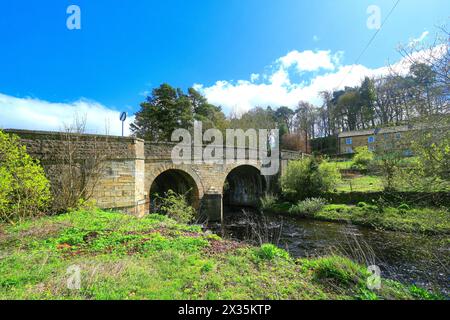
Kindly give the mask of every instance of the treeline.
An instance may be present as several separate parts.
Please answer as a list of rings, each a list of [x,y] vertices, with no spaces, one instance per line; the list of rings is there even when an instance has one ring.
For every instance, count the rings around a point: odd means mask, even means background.
[[[235,115],[225,116],[221,107],[210,104],[205,97],[193,88],[189,88],[186,93],[167,84],[162,84],[160,87],[153,89],[151,93],[141,105],[141,109],[136,115],[135,121],[131,125],[131,129],[137,137],[150,141],[170,141],[171,135],[174,130],[179,128],[192,129],[195,121],[202,121],[204,131],[211,128],[220,129],[223,133],[227,129],[280,129],[280,135],[283,146],[290,149],[299,150],[304,146],[304,135],[294,134],[300,126],[294,122],[296,112],[287,107],[281,107],[276,109],[256,107],[240,116]]]
[[[313,139],[333,136],[340,132],[404,124],[429,118],[437,115],[449,113],[450,83],[450,57],[448,41],[450,35],[444,26],[432,45],[427,46],[418,44],[400,47],[399,52],[403,58],[401,62],[390,67],[387,75],[372,78],[366,77],[358,87],[347,87],[342,90],[320,92],[323,102],[322,106],[314,106],[306,102],[300,102],[297,108],[296,115],[301,119],[297,120]]]
[[[321,93],[324,102],[323,106],[316,108],[305,103],[300,103],[300,107],[304,110],[305,115],[311,137],[325,137],[344,131],[362,130],[369,128],[404,124],[419,118],[448,112],[448,87],[438,81],[436,73],[431,66],[423,63],[415,63],[411,65],[408,75],[391,74],[387,76],[378,78],[365,78],[359,87],[347,87],[343,90]]]

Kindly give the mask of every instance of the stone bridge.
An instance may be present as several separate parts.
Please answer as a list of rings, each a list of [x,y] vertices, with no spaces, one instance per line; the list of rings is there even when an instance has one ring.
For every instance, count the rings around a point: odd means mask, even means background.
[[[141,216],[151,211],[155,193],[162,194],[170,189],[178,193],[186,194],[191,205],[207,215],[210,221],[220,221],[223,217],[223,206],[257,206],[260,195],[274,188],[275,177],[261,176],[261,161],[251,158],[247,148],[244,158],[235,160],[232,164],[220,163],[211,164],[197,163],[176,165],[172,160],[171,154],[175,144],[147,142],[138,138],[97,135],[62,134],[64,133],[21,130],[8,130],[4,131],[18,135],[32,157],[39,159],[44,167],[51,182],[59,178],[52,175],[52,168],[58,165],[58,158],[68,149],[64,147],[69,141],[77,146],[80,158],[88,159],[95,153],[104,155],[105,162],[103,172],[95,188],[93,198],[99,207],[105,209],[115,209]],[[287,151],[281,151],[280,171],[284,170],[288,161],[303,157],[302,153]]]

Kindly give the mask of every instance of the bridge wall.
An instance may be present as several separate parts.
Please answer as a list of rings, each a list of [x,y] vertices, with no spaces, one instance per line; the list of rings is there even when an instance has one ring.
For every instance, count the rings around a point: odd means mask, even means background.
[[[69,151],[74,152],[73,157],[81,161],[86,160],[96,155],[101,155],[105,161],[102,174],[96,186],[92,197],[100,208],[109,209],[117,209],[137,215],[143,215],[145,211],[145,191],[144,187],[145,169],[144,140],[128,137],[117,137],[98,135],[85,135],[50,132],[19,130],[5,130],[5,132],[18,135],[32,157],[41,161],[47,176],[51,182],[58,182],[60,178],[56,167],[61,166],[62,159],[67,159]]]
[[[234,169],[243,165],[249,165],[259,170],[261,169],[261,163],[256,159],[241,158],[231,164],[210,164],[198,163],[177,165],[172,162],[171,154],[175,144],[167,143],[147,143],[140,139],[129,137],[117,137],[97,135],[83,135],[23,130],[5,130],[5,132],[18,135],[32,157],[40,160],[50,181],[58,181],[56,166],[61,165],[61,159],[66,156],[68,143],[75,145],[78,154],[74,155],[78,159],[88,160],[95,154],[101,153],[104,157],[105,161],[103,172],[95,189],[93,197],[99,207],[107,209],[117,209],[140,216],[144,215],[149,210],[150,196],[150,190],[155,179],[162,173],[171,169],[181,170],[190,176],[195,182],[198,192],[198,208],[207,212],[211,220],[222,220],[222,200],[224,184],[229,173]],[[280,162],[282,172],[288,161],[299,157],[302,155],[288,152],[283,156],[287,159]]]

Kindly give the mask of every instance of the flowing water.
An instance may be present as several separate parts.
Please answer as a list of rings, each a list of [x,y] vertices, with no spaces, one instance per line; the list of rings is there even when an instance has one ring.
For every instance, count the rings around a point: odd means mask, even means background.
[[[346,224],[268,215],[262,217],[254,213],[249,214],[242,211],[232,211],[225,214],[226,219],[222,231],[224,235],[235,239],[253,241],[257,243],[272,242],[285,249],[294,257],[312,257],[335,253],[347,256],[360,263],[367,265],[376,265],[380,267],[382,277],[402,282],[406,284],[414,284],[442,294],[446,297],[450,297],[450,240],[448,236],[435,236],[398,232],[375,230],[370,228]]]

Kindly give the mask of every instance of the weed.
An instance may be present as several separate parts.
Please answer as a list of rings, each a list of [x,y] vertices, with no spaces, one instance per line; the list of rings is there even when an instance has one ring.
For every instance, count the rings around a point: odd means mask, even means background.
[[[262,244],[260,248],[256,250],[256,255],[259,259],[264,260],[273,260],[277,258],[285,259],[289,259],[289,254],[284,250],[279,248],[272,244]]]

